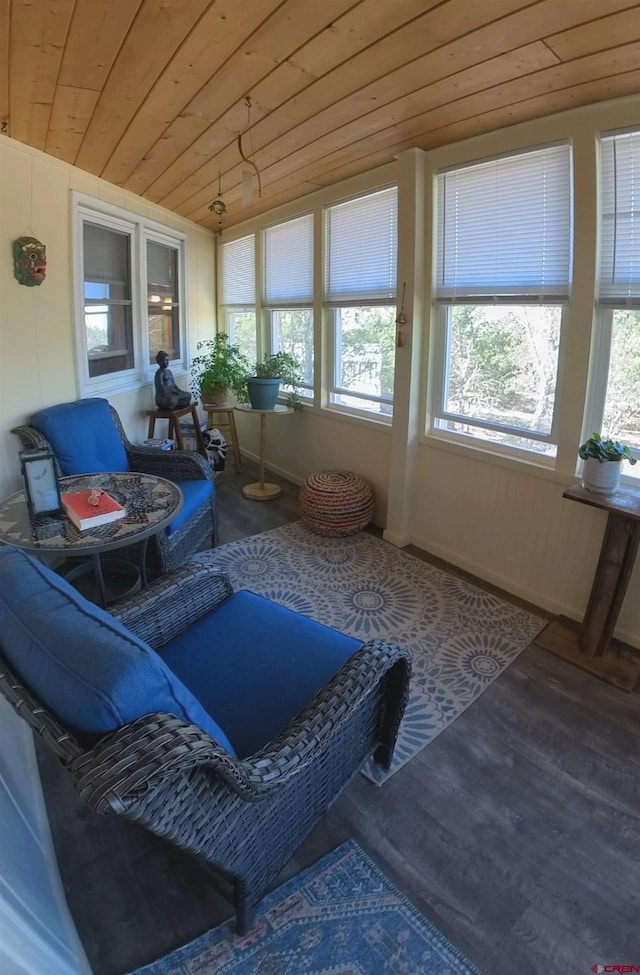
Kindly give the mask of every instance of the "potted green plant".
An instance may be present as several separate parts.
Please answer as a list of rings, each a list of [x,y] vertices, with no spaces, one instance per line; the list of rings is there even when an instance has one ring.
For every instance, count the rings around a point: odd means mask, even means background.
[[[246,380],[249,369],[249,362],[237,345],[231,344],[227,333],[221,332],[215,335],[213,339],[201,340],[196,347],[197,354],[191,361],[192,389],[195,395],[200,397],[202,403],[218,405],[227,401],[231,391],[239,401],[246,401]]]
[[[613,493],[618,486],[621,472],[622,460],[628,460],[631,465],[635,465],[636,461],[628,446],[612,439],[603,438],[599,433],[594,432],[579,448],[578,452],[580,457],[583,461],[582,484],[585,489],[599,493],[608,494]]]
[[[254,375],[247,377],[246,384],[247,394],[252,407],[256,409],[273,409],[277,400],[280,384],[289,387],[286,400],[286,404],[294,409],[301,409],[302,403],[298,390],[301,384],[301,370],[298,361],[289,353],[281,351],[266,356],[254,366]]]

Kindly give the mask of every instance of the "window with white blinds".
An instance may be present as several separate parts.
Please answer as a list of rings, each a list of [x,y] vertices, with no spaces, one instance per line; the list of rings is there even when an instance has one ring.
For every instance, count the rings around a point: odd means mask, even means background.
[[[397,187],[389,188],[327,207],[325,227],[325,303],[335,306],[395,301],[397,266]]]
[[[601,304],[640,308],[640,131],[605,136],[600,141],[601,180],[599,298]]]
[[[222,285],[221,304],[233,306],[255,306],[255,235],[252,234],[246,237],[224,243],[222,247]]]
[[[313,241],[313,214],[308,214],[265,229],[264,234],[264,306],[269,307],[291,307],[311,304],[313,299],[314,260]]]
[[[560,144],[440,172],[438,176],[438,212],[436,297],[439,302],[498,300],[526,300],[555,303],[568,299],[571,273],[572,233],[571,155],[569,144]]]

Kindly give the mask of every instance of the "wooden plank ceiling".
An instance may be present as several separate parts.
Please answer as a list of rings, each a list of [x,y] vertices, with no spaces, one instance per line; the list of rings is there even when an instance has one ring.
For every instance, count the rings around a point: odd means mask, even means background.
[[[279,0],[39,0],[0,0],[0,124],[5,133],[210,227],[218,225],[208,206],[217,194],[219,177],[227,209],[225,228],[313,190],[391,160],[398,151],[415,145],[426,149],[539,116],[640,91],[640,3],[635,0]],[[255,175],[253,203],[242,204],[242,171],[249,169],[240,156],[238,137],[243,132],[242,148],[260,170],[263,196],[259,197]]]

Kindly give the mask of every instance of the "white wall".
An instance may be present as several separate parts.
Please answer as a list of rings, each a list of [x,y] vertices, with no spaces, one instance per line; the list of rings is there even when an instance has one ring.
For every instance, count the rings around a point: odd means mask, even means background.
[[[0,973],[7,975],[90,975],[90,969],[69,914],[59,878],[39,782],[31,732],[25,722],[16,716],[4,699],[0,699],[0,737],[2,744],[0,755],[0,914]]]
[[[0,498],[20,488],[17,439],[8,432],[37,409],[79,397],[74,366],[74,348],[70,194],[72,189],[142,215],[186,234],[188,300],[187,307],[188,340],[192,352],[198,339],[210,337],[215,330],[215,236],[208,231],[130,193],[6,137],[0,135],[0,375]],[[30,234],[47,246],[47,276],[42,286],[22,287],[13,276],[12,240]],[[154,407],[154,394],[151,384],[143,389],[111,398],[132,441],[146,437],[145,410]],[[188,388],[188,375],[175,377],[183,388]]]

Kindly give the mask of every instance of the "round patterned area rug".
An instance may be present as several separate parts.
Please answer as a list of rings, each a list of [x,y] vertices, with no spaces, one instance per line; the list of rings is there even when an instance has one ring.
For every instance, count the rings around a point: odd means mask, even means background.
[[[364,641],[378,638],[407,647],[413,654],[413,672],[410,701],[403,720],[391,770],[387,773],[373,764],[367,774],[379,784],[400,768],[465,710],[540,632],[546,620],[413,556],[364,531],[347,539],[314,535],[301,521],[216,548],[215,561],[229,576],[235,589],[248,589],[289,608]]]

